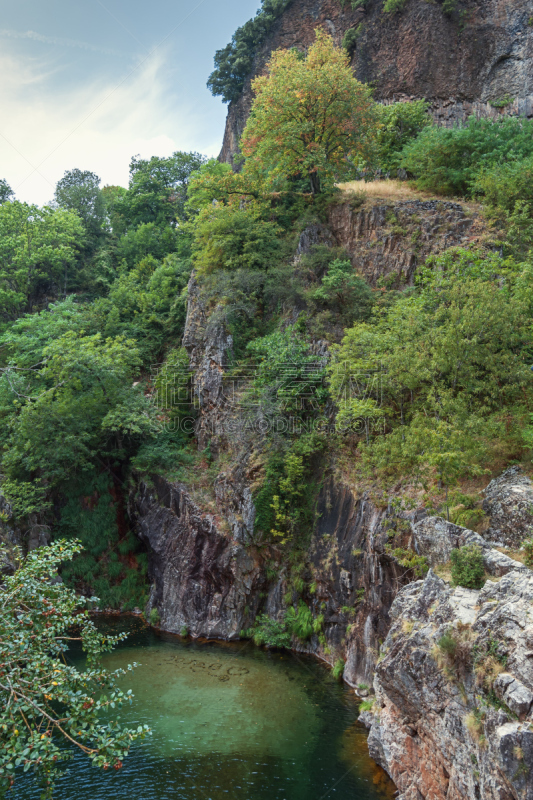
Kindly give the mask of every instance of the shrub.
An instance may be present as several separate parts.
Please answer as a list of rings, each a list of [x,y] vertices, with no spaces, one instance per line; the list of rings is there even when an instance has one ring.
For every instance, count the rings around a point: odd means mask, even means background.
[[[533,156],[533,124],[529,121],[505,116],[498,120],[478,119],[471,117],[465,126],[448,129],[435,126],[424,128],[416,139],[404,148],[399,164],[415,177],[418,188],[445,195],[469,195],[481,170],[512,161],[517,161]]]
[[[334,665],[332,673],[334,678],[339,681],[341,680],[344,672],[345,665],[345,661],[342,659],[338,659]]]
[[[452,580],[455,585],[473,589],[480,589],[484,584],[484,568],[483,553],[480,547],[476,545],[466,545],[466,546],[453,550],[451,556],[451,568]]]
[[[452,15],[455,10],[456,10],[457,6],[458,0],[444,0],[442,7],[443,12],[447,15]]]
[[[351,56],[356,48],[358,40],[361,34],[363,27],[362,23],[356,28],[352,28],[348,29],[344,35],[342,43],[343,48],[347,51],[350,56]]]
[[[273,648],[284,648],[289,649],[291,646],[291,635],[285,621],[280,622],[272,619],[265,614],[258,616],[253,627],[240,633],[245,638],[252,638],[257,647],[263,645]]]
[[[409,102],[397,102],[387,105],[378,105],[377,108],[381,125],[377,138],[379,163],[382,169],[386,171],[398,169],[400,162],[400,153],[405,146],[417,137],[420,132],[431,124],[431,119],[428,113],[428,103],[423,100]]]
[[[474,191],[483,194],[488,205],[509,211],[513,211],[517,201],[522,200],[529,203],[533,203],[533,156],[525,159],[498,164],[490,168],[485,168],[477,175],[473,185]]]
[[[160,616],[158,611],[157,608],[152,608],[149,615],[149,621],[151,626],[157,627],[160,623]]]
[[[359,712],[361,713],[365,712],[372,711],[375,703],[375,698],[371,698],[367,700],[364,700],[359,706]]]
[[[403,10],[406,4],[407,0],[385,0],[384,11],[385,13],[389,13],[394,14],[399,11]]]
[[[301,599],[296,610],[292,605],[288,610],[285,619],[286,625],[293,635],[303,641],[308,640],[314,632],[312,612]]]

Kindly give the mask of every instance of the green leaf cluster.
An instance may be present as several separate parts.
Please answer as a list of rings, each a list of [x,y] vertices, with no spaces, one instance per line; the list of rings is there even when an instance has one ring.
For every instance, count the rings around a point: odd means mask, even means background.
[[[275,22],[289,5],[292,0],[261,0],[261,7],[256,16],[239,28],[234,34],[230,43],[216,52],[214,60],[215,68],[208,80],[207,85],[214,96],[222,96],[224,102],[229,103],[238,99],[242,92],[246,79],[252,71],[255,54],[270,32]]]
[[[118,682],[124,670],[109,672],[100,665],[102,656],[111,651],[124,636],[106,636],[99,633],[88,615],[87,603],[57,578],[57,571],[62,562],[69,560],[82,550],[77,542],[58,541],[51,546],[30,553],[12,577],[6,578],[0,602],[0,790],[8,790],[22,773],[32,771],[43,788],[42,798],[51,798],[55,781],[63,764],[72,758],[75,751],[81,751],[96,767],[120,769],[133,743],[149,734],[147,726],[141,725],[135,729],[124,728],[114,717],[114,711],[133,699],[131,693],[120,690]],[[80,642],[86,657],[86,669],[80,670],[64,658],[73,642]]]

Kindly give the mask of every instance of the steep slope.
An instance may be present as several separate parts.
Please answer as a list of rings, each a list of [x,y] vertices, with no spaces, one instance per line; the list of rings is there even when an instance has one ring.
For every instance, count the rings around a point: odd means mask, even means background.
[[[426,98],[430,102],[435,119],[447,126],[473,113],[493,117],[502,112],[533,116],[533,28],[530,23],[533,13],[533,0],[458,0],[453,14],[444,13],[441,0],[407,0],[405,7],[395,15],[383,13],[383,0],[369,0],[354,10],[349,0],[293,0],[275,24],[271,33],[256,53],[253,73],[247,81],[242,96],[230,104],[220,159],[230,163],[238,150],[238,143],[250,111],[252,99],[251,78],[263,70],[271,52],[276,49],[293,47],[304,49],[313,41],[315,27],[322,27],[329,31],[340,46],[348,29],[357,29],[357,41],[351,60],[357,79],[375,86],[375,99],[385,102],[404,99]]]

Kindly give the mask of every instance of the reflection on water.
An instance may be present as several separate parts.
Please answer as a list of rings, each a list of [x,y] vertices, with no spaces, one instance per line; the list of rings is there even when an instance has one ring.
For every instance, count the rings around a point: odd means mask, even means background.
[[[120,773],[101,773],[76,755],[69,772],[58,784],[56,796],[62,800],[238,800],[389,800],[395,789],[386,776],[367,756],[366,733],[356,722],[357,708],[353,693],[335,682],[324,665],[289,654],[266,652],[247,644],[228,645],[185,642],[171,636],[157,636],[135,619],[129,640],[106,658],[106,666],[112,670],[136,661],[141,665],[123,679],[123,688],[134,690],[135,704],[122,710],[123,722],[150,724],[154,737],[133,750]],[[25,778],[11,795],[16,800],[37,800],[39,794]],[[129,626],[129,620],[109,620],[105,623],[116,630]]]

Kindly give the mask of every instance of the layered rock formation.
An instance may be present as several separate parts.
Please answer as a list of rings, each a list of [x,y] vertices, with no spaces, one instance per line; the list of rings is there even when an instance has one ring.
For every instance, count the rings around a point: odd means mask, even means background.
[[[347,203],[335,206],[330,213],[329,226],[338,244],[346,248],[357,271],[374,287],[380,279],[394,286],[406,285],[412,282],[417,265],[423,263],[431,255],[436,255],[453,246],[465,246],[475,241],[480,233],[480,221],[477,215],[468,211],[464,206],[458,203],[434,201],[408,200],[371,205],[360,210],[354,209]]]
[[[358,35],[351,65],[357,78],[374,86],[376,99],[383,102],[424,98],[430,102],[435,119],[442,124],[450,125],[472,114],[495,116],[503,112],[533,116],[533,27],[529,24],[533,13],[533,0],[458,0],[454,13],[446,14],[440,1],[408,0],[403,10],[395,15],[383,14],[383,0],[369,0],[353,11],[349,0],[293,0],[256,54],[253,71],[241,97],[229,107],[221,160],[232,163],[252,104],[251,78],[263,70],[272,50],[293,47],[304,49],[312,43],[316,26],[328,30],[340,46],[347,30],[356,28]]]

